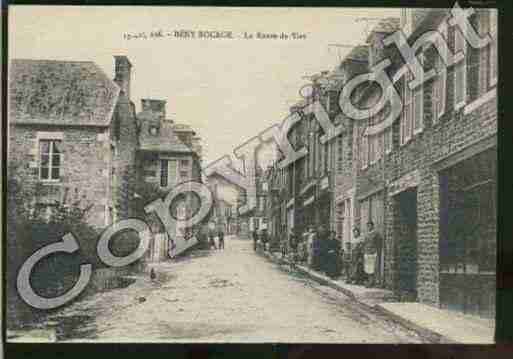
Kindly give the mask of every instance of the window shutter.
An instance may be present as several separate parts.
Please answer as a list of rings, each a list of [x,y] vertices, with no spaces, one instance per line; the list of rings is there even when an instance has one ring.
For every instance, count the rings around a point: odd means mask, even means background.
[[[413,117],[413,132],[414,134],[422,131],[423,127],[423,90],[424,84],[420,84],[414,91],[414,97],[413,101],[414,106]],[[421,65],[424,66],[424,53],[422,52],[419,57]]]
[[[489,21],[490,35],[492,39],[490,46],[490,85],[494,86],[497,82],[498,75],[497,74],[497,49],[498,45],[497,36],[497,25],[498,27],[497,16],[498,14],[497,9],[490,9],[489,12],[490,16]]]
[[[367,135],[363,135],[362,138],[361,145],[361,158],[362,168],[364,168],[368,166],[368,155],[369,151],[368,146],[368,137]]]
[[[390,127],[385,130],[384,135],[385,139],[384,137],[385,154],[386,152],[387,154],[391,152],[393,147],[393,129],[391,125]]]
[[[458,109],[464,105],[466,101],[466,95],[467,91],[466,86],[466,65],[467,57],[464,57],[460,62],[455,65],[454,74],[454,105],[455,109]],[[455,55],[460,51],[466,52],[466,46],[465,37],[462,32],[466,32],[466,28],[464,28],[460,31],[455,29],[454,33],[455,39]]]
[[[447,72],[447,66],[439,56],[436,61],[438,76],[436,83],[434,85],[437,94],[436,101],[437,106],[434,112],[433,117],[435,123],[445,112],[446,102]],[[444,21],[441,26],[440,31],[442,36],[447,43],[448,37],[448,33],[447,22]]]

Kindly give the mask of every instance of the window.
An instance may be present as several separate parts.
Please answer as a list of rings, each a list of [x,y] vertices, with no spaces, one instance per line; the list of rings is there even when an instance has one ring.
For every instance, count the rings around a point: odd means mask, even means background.
[[[423,128],[423,89],[424,85],[422,83],[417,88],[413,90],[413,109],[412,113],[413,119],[412,118],[413,128],[413,135],[422,132]],[[424,53],[421,53],[419,58],[421,65],[424,65]]]
[[[401,145],[405,144],[411,139],[412,135],[412,126],[411,122],[412,116],[412,94],[409,88],[408,83],[412,80],[413,76],[409,70],[404,78],[402,85],[403,93],[403,112],[401,117],[400,140]]]
[[[498,15],[497,9],[489,9],[489,21],[490,35],[492,38],[490,45],[490,83],[492,86],[496,85],[498,76],[497,71],[497,49],[498,45],[497,36],[497,28],[498,24],[497,19],[497,13]]]
[[[464,58],[454,65],[454,109],[457,110],[464,106],[466,101],[466,58]],[[466,52],[466,42],[465,38],[463,34],[460,30],[458,26],[453,26],[452,31],[454,42],[454,51],[455,55],[461,51]],[[467,31],[464,28],[463,31]]]
[[[183,167],[188,167],[190,162],[188,161],[190,160],[180,160],[180,166]]]
[[[163,187],[167,187],[168,185],[168,160],[161,160],[161,173],[160,186]]]
[[[369,154],[369,145],[368,141],[369,139],[367,135],[362,135],[361,139],[360,158],[362,168],[366,168],[368,166]]]
[[[161,187],[165,187],[174,186],[177,182],[177,178],[179,174],[177,167],[177,160],[173,159],[167,159],[163,158],[165,159],[161,159],[161,169],[160,173],[161,177],[160,179]]]
[[[393,147],[393,127],[391,124],[384,132],[384,149],[386,154],[390,153],[392,151]]]
[[[329,169],[329,143],[327,142],[323,145],[324,147],[324,174],[328,174],[327,173]]]
[[[344,158],[343,157],[343,140],[342,135],[339,135],[337,142],[338,151],[337,168],[339,171],[342,170]]]
[[[447,71],[446,66],[440,54],[436,53],[435,56],[435,68],[437,72],[437,75],[434,81],[432,89],[433,89],[432,103],[433,123],[436,123],[445,112],[446,96]],[[443,38],[447,41],[447,24],[444,20],[440,28],[440,32]]]
[[[39,140],[39,152],[40,156],[39,169],[39,179],[47,181],[57,181],[60,179],[61,171],[62,154],[61,151],[61,140]]]

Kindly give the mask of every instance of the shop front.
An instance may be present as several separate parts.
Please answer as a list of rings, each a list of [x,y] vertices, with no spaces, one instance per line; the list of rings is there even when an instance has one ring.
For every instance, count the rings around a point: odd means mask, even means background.
[[[496,267],[496,214],[497,157],[496,147],[474,155],[439,171],[440,190],[440,307],[447,309],[490,318],[495,317]]]

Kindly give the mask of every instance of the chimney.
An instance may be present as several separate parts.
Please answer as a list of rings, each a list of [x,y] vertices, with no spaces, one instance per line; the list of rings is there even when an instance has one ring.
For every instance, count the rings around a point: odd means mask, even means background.
[[[131,69],[132,65],[126,56],[114,56],[115,60],[115,76],[114,80],[118,85],[123,93],[130,99],[130,91]]]
[[[166,116],[166,100],[146,99],[142,99],[141,102],[142,111],[149,111],[155,114],[159,114],[159,119],[165,120]]]

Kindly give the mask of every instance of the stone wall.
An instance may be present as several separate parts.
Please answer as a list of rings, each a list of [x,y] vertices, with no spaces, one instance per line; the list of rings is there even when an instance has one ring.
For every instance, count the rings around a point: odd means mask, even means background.
[[[409,142],[403,145],[399,144],[399,119],[393,124],[393,151],[385,157],[385,178],[387,185],[415,170],[419,170],[419,182],[417,186],[417,284],[418,301],[434,305],[439,305],[439,176],[434,164],[457,155],[463,150],[475,146],[480,142],[495,137],[497,133],[497,104],[496,96],[486,92],[493,89],[487,86],[487,77],[483,75],[477,76],[471,72],[479,70],[467,68],[468,90],[478,87],[482,90],[475,103],[468,101],[466,107],[455,111],[452,105],[454,97],[454,69],[449,66],[447,77],[446,100],[446,112],[440,119],[434,121],[431,104],[433,80],[425,82],[423,97],[423,131],[413,136]],[[394,217],[398,215],[392,197],[388,197],[385,206],[386,215],[385,232],[386,239],[385,250],[385,285],[393,290],[397,284],[397,262],[403,259],[397,257],[397,244],[394,235],[398,230]],[[362,196],[379,188],[383,174],[380,162],[362,170],[358,160],[357,195]],[[485,57],[481,55],[480,72],[483,73],[488,69]],[[372,95],[364,101],[363,106],[371,104],[374,99]],[[358,136],[356,146],[359,151],[361,136]],[[355,128],[366,126],[360,121]],[[428,57],[426,66],[429,68],[431,61]],[[478,83],[469,81],[474,78]]]
[[[81,206],[86,207],[91,206],[87,219],[89,223],[97,227],[104,227],[106,208],[109,204],[110,192],[109,178],[112,166],[112,153],[110,145],[108,128],[87,126],[75,127],[68,126],[24,125],[11,125],[9,129],[9,166],[14,171],[8,175],[18,180],[23,186],[24,191],[27,191],[31,205],[42,204],[50,204],[56,201],[71,203],[79,200]],[[39,180],[39,154],[38,133],[46,138],[50,137],[61,138],[62,163],[60,181],[46,182]]]

